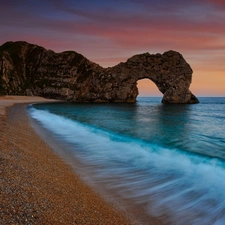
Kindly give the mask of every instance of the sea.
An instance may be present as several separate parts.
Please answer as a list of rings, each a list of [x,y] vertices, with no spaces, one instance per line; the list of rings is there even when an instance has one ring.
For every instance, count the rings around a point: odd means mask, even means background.
[[[29,105],[28,110],[30,116],[35,123],[44,130],[44,135],[47,142],[57,143],[61,155],[86,182],[105,193],[114,193],[118,202],[124,200],[134,207],[141,207],[144,214],[161,219],[167,224],[180,225],[225,225],[225,97],[199,97],[200,104],[161,104],[161,97],[138,97],[136,103],[70,103],[60,102]]]

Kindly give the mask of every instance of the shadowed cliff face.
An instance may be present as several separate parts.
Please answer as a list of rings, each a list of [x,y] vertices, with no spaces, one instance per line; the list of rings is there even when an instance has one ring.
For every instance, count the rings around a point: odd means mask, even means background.
[[[186,62],[180,53],[173,51],[169,51],[162,54],[152,55],[148,53],[133,56],[125,62],[110,68],[104,68],[90,61],[83,56],[73,51],[68,51],[60,53],[55,53],[51,50],[47,50],[39,46],[30,44],[25,42],[8,42],[0,46],[0,94],[27,95],[32,95],[77,102],[135,102],[138,94],[137,81],[144,78],[148,78],[153,81],[164,95],[162,101],[164,103],[197,103],[198,99],[191,93],[189,89],[192,77],[192,69]]]

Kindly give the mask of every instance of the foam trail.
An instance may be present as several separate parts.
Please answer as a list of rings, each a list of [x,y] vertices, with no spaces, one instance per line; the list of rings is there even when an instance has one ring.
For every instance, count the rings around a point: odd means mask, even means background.
[[[208,225],[225,225],[225,163],[221,160],[183,152],[178,149],[168,149],[160,146],[145,142],[141,140],[117,135],[111,132],[104,131],[42,110],[31,108],[29,110],[31,117],[37,120],[47,129],[69,144],[74,153],[75,157],[80,158],[84,163],[97,166],[93,176],[95,181],[100,183],[106,181],[111,183],[109,189],[116,190],[121,197],[133,199],[138,204],[142,204],[147,205],[146,210],[151,214],[157,216],[166,216],[171,224],[176,224],[197,225],[201,224]]]

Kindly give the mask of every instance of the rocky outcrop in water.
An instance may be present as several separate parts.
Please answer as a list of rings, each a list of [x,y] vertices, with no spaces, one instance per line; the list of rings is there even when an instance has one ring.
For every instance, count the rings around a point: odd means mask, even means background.
[[[126,63],[122,63],[110,68],[104,68],[90,61],[82,55],[72,51],[68,51],[60,53],[56,53],[50,50],[47,50],[42,47],[24,42],[8,42],[0,46],[0,94],[27,95],[41,96],[45,97],[77,102],[135,102],[138,94],[137,81],[144,78],[148,78],[156,84],[160,92],[164,94],[162,101],[164,103],[197,103],[198,99],[191,93],[189,89],[192,79],[192,69],[179,52],[169,51],[162,54],[156,54],[154,55],[147,53],[136,55],[128,59]]]

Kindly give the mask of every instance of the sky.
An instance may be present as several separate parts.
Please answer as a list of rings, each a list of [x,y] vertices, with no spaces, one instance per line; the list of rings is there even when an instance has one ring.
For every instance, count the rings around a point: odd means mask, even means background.
[[[90,60],[99,64],[104,67],[110,67],[125,61],[133,55],[148,52],[151,54],[162,53],[169,50],[174,50],[180,52],[193,69],[193,74],[192,83],[190,89],[196,96],[225,96],[225,4],[225,0],[133,0],[24,0],[0,0],[0,46],[7,41],[26,41],[30,43],[39,45],[56,52],[60,52],[68,50],[73,50],[83,55]],[[156,86],[149,80],[144,80],[138,81],[138,88],[141,96],[162,96]]]

